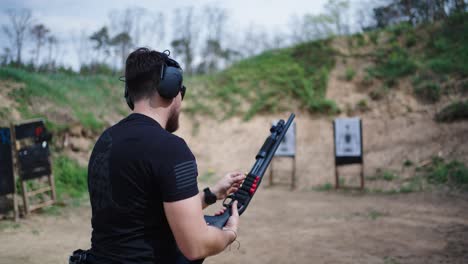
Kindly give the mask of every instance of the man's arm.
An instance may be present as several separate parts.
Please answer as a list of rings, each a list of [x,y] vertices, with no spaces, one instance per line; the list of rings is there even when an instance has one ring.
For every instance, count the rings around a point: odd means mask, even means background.
[[[226,225],[227,230],[221,230],[215,227],[208,226],[205,222],[200,204],[200,196],[198,195],[190,198],[174,202],[164,202],[164,208],[166,216],[179,248],[186,257],[191,260],[201,259],[209,256],[217,254],[224,250],[227,246],[235,240],[237,231],[238,221],[237,203],[233,204],[232,215]]]
[[[205,203],[205,193],[203,192],[199,192],[198,196],[200,200],[202,207],[202,209],[204,209],[209,206],[209,205]]]

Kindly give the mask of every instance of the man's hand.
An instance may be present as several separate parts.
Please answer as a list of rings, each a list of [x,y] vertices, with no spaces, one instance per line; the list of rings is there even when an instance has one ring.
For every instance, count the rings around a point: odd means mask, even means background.
[[[232,214],[229,219],[224,228],[233,230],[235,232],[236,238],[237,236],[239,221],[239,215],[237,205],[238,205],[238,201],[234,201],[232,205]]]
[[[223,230],[230,230],[234,231],[234,239],[231,240],[231,242],[235,240],[237,236],[239,221],[239,216],[238,209],[237,204],[238,206],[238,201],[234,201],[231,207],[231,215],[228,220],[226,224],[223,228]],[[216,213],[215,214],[216,216],[221,215],[228,209],[225,207]]]
[[[237,172],[233,172],[225,175],[222,179],[218,181],[212,189],[212,193],[216,194],[218,200],[224,199],[225,198],[230,194],[236,192],[245,178],[246,177],[243,173]]]

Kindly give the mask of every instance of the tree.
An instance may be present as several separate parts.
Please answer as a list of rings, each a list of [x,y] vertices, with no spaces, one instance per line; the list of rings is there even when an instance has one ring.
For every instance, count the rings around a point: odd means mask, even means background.
[[[47,67],[49,71],[54,69],[56,65],[56,62],[53,56],[54,56],[54,49],[57,49],[58,41],[58,40],[55,36],[51,35],[49,35],[46,40],[46,42],[48,50],[47,63]]]
[[[48,33],[51,31],[42,24],[37,24],[31,28],[30,32],[35,42],[35,61],[36,67],[39,67],[40,63],[40,54],[41,48],[46,42]]]
[[[89,36],[88,32],[84,29],[80,29],[82,30],[78,33],[74,32],[70,33],[72,34],[72,42],[75,50],[79,65],[79,68],[83,67],[91,63],[91,57],[93,48]]]
[[[325,6],[325,12],[318,14],[306,14],[301,17],[296,16],[292,16],[290,24],[293,29],[292,38],[293,43],[298,43],[327,38],[335,34],[340,35],[347,34],[350,32],[349,27],[348,15],[349,5],[349,0],[328,0]]]
[[[376,22],[373,10],[374,7],[377,7],[383,5],[384,1],[385,1],[386,4],[388,1],[382,0],[366,0],[359,3],[354,6],[355,14],[354,12],[354,17],[356,24],[356,26],[358,26],[357,30],[366,31],[372,30],[376,28]]]
[[[334,24],[335,30],[335,34],[342,35],[349,34],[348,18],[349,2],[348,0],[329,0],[325,5],[325,9],[327,12],[323,15],[318,18],[326,23]]]
[[[164,13],[160,12],[159,13],[153,14],[151,17],[152,21],[145,23],[145,27],[143,31],[143,32],[148,33],[147,36],[147,41],[153,45],[150,46],[162,46],[164,42],[166,37],[165,24],[165,17]]]
[[[95,44],[94,48],[97,52],[98,56],[96,57],[101,58],[102,58],[102,61],[96,61],[99,63],[105,63],[106,59],[106,57],[110,54],[109,49],[109,35],[108,30],[106,26],[104,26],[89,37],[90,40],[95,42]]]
[[[150,19],[149,14],[147,10],[141,7],[133,7],[122,10],[115,10],[111,12],[109,16],[111,23],[110,32],[117,35],[124,32],[129,36],[136,45],[141,46],[142,38],[141,38],[149,28],[145,25],[149,23]]]
[[[243,58],[252,56],[256,55],[269,48],[270,48],[270,37],[266,28],[256,24],[250,22],[250,24],[245,31],[244,30],[240,39],[240,44],[236,45],[238,50],[237,55],[232,53],[231,58],[234,55],[239,58]],[[232,37],[229,39],[233,39]]]
[[[205,28],[207,28],[206,39],[203,49],[201,53],[202,57],[202,61],[198,67],[197,72],[201,73],[212,72],[216,71],[220,67],[223,62],[226,63],[230,58],[231,50],[223,48],[224,30],[226,27],[227,18],[228,18],[226,10],[215,6],[206,6],[204,9],[204,20]]]
[[[127,54],[128,54],[130,48],[132,43],[132,39],[131,38],[127,32],[122,32],[114,36],[110,41],[110,45],[116,47],[117,54],[120,55],[121,62],[122,68],[124,68]]]
[[[32,22],[32,12],[28,9],[23,9],[17,10],[11,9],[6,11],[7,16],[10,23],[7,25],[2,25],[2,30],[9,40],[12,46],[11,49],[16,51],[16,58],[15,63],[21,66],[22,62],[22,51],[25,38],[27,31],[30,26]]]
[[[467,5],[466,0],[453,0],[452,7],[453,5],[452,9],[456,12],[466,12],[467,10]]]
[[[5,66],[3,65],[8,65],[12,60],[12,58],[13,56],[11,51],[10,48],[4,47],[4,51],[3,53],[0,57],[0,65]]]
[[[179,36],[171,41],[171,45],[178,57],[179,53],[182,56],[185,67],[184,71],[189,74],[193,74],[193,63],[195,56],[196,43],[198,39],[199,29],[198,24],[194,21],[196,21],[193,7],[186,7],[188,8],[176,9],[174,19],[174,36]]]

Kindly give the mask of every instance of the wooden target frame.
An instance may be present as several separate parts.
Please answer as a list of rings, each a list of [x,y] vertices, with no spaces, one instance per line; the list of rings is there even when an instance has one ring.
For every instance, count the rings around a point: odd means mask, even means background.
[[[14,169],[15,178],[20,180],[23,199],[24,213],[26,216],[35,210],[54,204],[56,201],[56,193],[48,144],[50,143],[46,140],[36,140],[42,133],[46,133],[44,122],[42,119],[34,119],[11,124],[10,131],[11,130],[13,158],[15,164]],[[38,202],[29,200],[39,195],[48,195],[48,200]],[[29,183],[35,183],[42,186],[36,188],[29,186]]]

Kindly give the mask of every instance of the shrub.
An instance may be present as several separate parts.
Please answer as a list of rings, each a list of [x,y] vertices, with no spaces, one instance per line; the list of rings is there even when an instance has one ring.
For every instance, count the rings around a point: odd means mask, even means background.
[[[413,162],[412,161],[407,159],[407,160],[404,161],[403,166],[405,167],[409,167],[413,165]]]
[[[468,183],[468,168],[462,163],[458,161],[454,161],[446,162],[442,158],[434,157],[429,167],[425,170],[425,174],[429,182],[437,184],[448,184],[454,186],[466,186]]]
[[[396,37],[397,37],[403,34],[404,33],[409,31],[413,29],[411,24],[408,22],[403,22],[393,26],[387,29]]]
[[[457,14],[452,15],[445,20],[440,27],[437,27],[435,31],[431,32],[431,38],[427,46],[425,57],[426,59],[425,64],[435,72],[442,74],[451,74],[460,75],[462,78],[468,76],[468,64],[466,63],[468,60],[468,13]]]
[[[381,176],[383,180],[387,181],[391,181],[397,178],[397,177],[393,172],[389,171],[384,171]]]
[[[398,191],[401,193],[408,193],[416,191],[422,191],[423,189],[423,179],[419,174],[408,179],[407,180],[399,189]]]
[[[436,73],[445,74],[451,73],[455,71],[456,67],[453,62],[451,58],[445,58],[441,57],[443,58],[435,58],[428,61],[428,67]]]
[[[86,168],[81,167],[77,162],[65,156],[58,156],[53,159],[53,171],[58,194],[60,198],[66,198],[63,196],[69,196],[75,198],[79,197],[85,193],[87,189],[87,172]]]
[[[413,33],[408,33],[406,36],[405,43],[406,47],[410,48],[411,47],[415,46],[417,42],[417,36]]]
[[[366,40],[364,35],[360,33],[359,33],[355,35],[355,37],[357,41],[357,46],[360,47],[364,46],[366,44]]]
[[[369,107],[366,99],[363,99],[359,100],[356,106],[356,107],[359,111],[364,112],[370,110],[370,108]]]
[[[441,89],[439,85],[435,83],[431,82],[424,82],[414,88],[414,92],[417,96],[419,98],[423,100],[423,101],[432,102],[438,102],[441,96]]]
[[[378,43],[379,37],[380,32],[378,31],[372,31],[368,33],[369,38],[372,44],[373,43],[375,45],[379,44]]]
[[[436,121],[443,122],[450,122],[462,120],[467,120],[468,118],[468,101],[458,101],[452,103],[447,106],[444,107],[441,111],[437,113],[435,117]]]
[[[384,86],[373,90],[369,93],[369,97],[373,100],[377,101],[382,99],[384,97],[388,90],[388,87]]]
[[[384,50],[379,50],[376,54],[376,65],[368,69],[369,74],[377,78],[388,80],[396,79],[402,77],[406,76],[415,72],[417,68],[416,64],[410,57],[407,51],[398,46],[388,51]]]
[[[329,183],[325,183],[325,184],[314,187],[313,189],[317,191],[329,191],[333,189],[334,188],[333,184]]]
[[[351,81],[354,77],[356,73],[354,69],[350,67],[349,67],[346,69],[345,78],[347,81]]]

